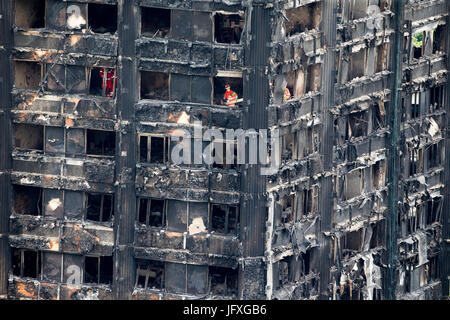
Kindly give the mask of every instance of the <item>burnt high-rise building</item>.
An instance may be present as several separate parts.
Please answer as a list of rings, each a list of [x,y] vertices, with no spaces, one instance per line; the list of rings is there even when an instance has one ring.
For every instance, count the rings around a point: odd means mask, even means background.
[[[450,203],[449,76],[449,0],[110,0],[0,0],[0,297],[10,299],[338,299],[441,299],[449,296]],[[263,175],[265,163],[248,163],[257,152],[245,144],[246,163],[228,160],[224,151],[236,144],[225,137],[226,130],[266,133],[278,143],[265,151],[279,166]],[[191,132],[192,154],[200,163],[177,163],[172,156],[181,143],[173,138],[181,132]],[[198,128],[218,134],[209,141],[199,141],[193,132]],[[232,104],[224,99],[226,83],[234,92]],[[204,161],[206,151],[211,153],[212,162]],[[203,154],[193,149],[197,141]]]

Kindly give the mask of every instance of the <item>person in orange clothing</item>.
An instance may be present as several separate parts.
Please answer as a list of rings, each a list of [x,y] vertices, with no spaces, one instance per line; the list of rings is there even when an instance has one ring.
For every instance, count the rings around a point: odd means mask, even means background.
[[[100,68],[100,76],[102,79],[101,87],[104,91],[105,93],[105,97],[113,97],[114,95],[114,90],[117,84],[117,79],[115,73],[115,69]],[[107,69],[106,74],[105,76],[105,69]]]
[[[236,103],[238,99],[238,94],[237,96],[236,92],[232,91],[229,84],[226,84],[225,87],[226,91],[224,95],[224,99],[227,106],[235,106]]]
[[[290,90],[286,87],[285,86],[283,98],[283,102],[285,102],[290,99],[291,99],[291,95]]]

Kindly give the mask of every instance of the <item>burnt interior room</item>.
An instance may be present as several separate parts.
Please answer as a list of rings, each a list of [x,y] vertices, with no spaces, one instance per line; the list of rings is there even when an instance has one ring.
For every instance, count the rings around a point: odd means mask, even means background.
[[[86,256],[84,260],[84,283],[89,284],[102,284],[109,285],[112,283],[113,271],[113,261],[112,256]]]
[[[14,86],[18,89],[38,90],[40,85],[42,69],[42,65],[40,63],[32,61],[20,61],[16,60],[14,63]]]
[[[138,220],[141,224],[152,227],[165,227],[165,206],[166,202],[162,199],[146,198],[138,198]]]
[[[114,131],[110,131],[98,130],[86,129],[86,154],[90,155],[103,156],[115,156],[115,146],[116,148],[115,137],[116,135]]]
[[[242,33],[244,26],[244,16],[240,14],[233,14],[215,13],[214,18],[215,37],[215,41],[219,43],[235,44],[239,44],[241,40]]]
[[[144,163],[163,164],[169,161],[170,139],[167,137],[161,136],[157,136],[141,135],[139,138],[139,156],[140,162]]]
[[[315,2],[307,5],[296,8],[286,10],[286,16],[285,24],[286,36],[291,36],[314,29],[318,29],[320,26],[322,10],[322,2]]]
[[[45,28],[45,16],[46,6],[45,4],[46,0],[14,0],[15,12],[14,18],[15,16],[14,24],[18,27],[26,29],[32,29]]]
[[[144,71],[140,71],[140,98],[142,99],[165,100],[169,100],[169,74],[160,72]]]
[[[117,5],[106,4],[94,3],[88,3],[88,27],[95,33],[108,33],[112,34],[116,33],[117,29]]]
[[[107,222],[111,220],[114,214],[114,196],[106,194],[94,194],[88,193],[87,195],[86,218],[86,220],[101,222]]]
[[[154,38],[166,38],[170,35],[171,19],[171,13],[170,9],[159,8],[147,7],[141,7],[141,35],[144,36]]]
[[[33,150],[39,150],[43,151],[44,149],[43,143],[44,135],[44,127],[42,126],[30,124],[16,123],[14,126],[14,146],[17,148]]]
[[[27,215],[39,216],[43,215],[43,193],[41,188],[37,187],[18,185],[13,185],[13,195],[14,203],[13,207],[16,214]]]
[[[226,91],[225,85],[230,85],[230,89],[236,93],[239,99],[243,99],[243,79],[239,77],[228,77],[216,76],[213,80],[213,105],[226,105],[226,101],[224,99],[224,95]],[[237,102],[236,106],[240,104]]]

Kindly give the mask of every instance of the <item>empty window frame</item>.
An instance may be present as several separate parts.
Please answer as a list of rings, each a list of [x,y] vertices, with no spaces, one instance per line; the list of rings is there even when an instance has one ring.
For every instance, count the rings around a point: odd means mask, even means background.
[[[115,156],[115,137],[116,135],[114,131],[109,131],[86,129],[86,154],[90,155],[103,156]]]
[[[307,77],[306,88],[306,92],[316,92],[320,91],[321,85],[321,69],[322,65],[320,64],[316,64],[312,65],[309,65],[307,69]]]
[[[158,199],[139,197],[138,200],[138,222],[147,226],[154,227],[166,227],[166,201],[162,199]]]
[[[412,176],[418,173],[422,173],[423,171],[423,149],[418,149],[414,147],[410,147],[408,152],[409,156],[409,176]]]
[[[347,140],[350,140],[352,138],[356,138],[363,137],[367,136],[368,132],[368,112],[366,111],[360,111],[362,112],[353,113],[349,114],[348,118],[347,131]]]
[[[426,149],[428,161],[427,166],[427,170],[440,166],[442,162],[441,159],[441,145],[440,143],[436,143],[428,146]]]
[[[102,284],[111,285],[113,277],[113,256],[99,256],[95,257],[89,256],[85,256],[84,263],[84,279],[83,283],[88,284]]]
[[[281,223],[286,224],[286,223],[290,223],[294,220],[295,212],[295,200],[296,198],[294,194],[290,194],[292,195],[287,195],[282,198],[281,201],[282,208]]]
[[[411,104],[410,115],[410,119],[414,119],[420,117],[420,106],[421,92],[413,92],[411,96]]]
[[[243,97],[243,82],[242,77],[230,77],[216,76],[213,80],[213,105],[227,105],[226,97],[225,96],[226,92],[225,85],[230,85],[230,90],[237,94],[237,101]],[[238,102],[234,105],[239,105],[239,100]]]
[[[43,145],[44,127],[38,125],[24,124],[14,123],[14,146],[17,148],[31,150],[43,150]]]
[[[422,57],[424,53],[424,48],[426,33],[424,32],[419,32],[414,34],[413,33],[412,39],[413,55],[414,59],[418,59]]]
[[[311,30],[319,28],[322,17],[322,2],[316,2],[310,4],[286,10],[286,16],[287,20],[285,23],[286,36],[290,36]]]
[[[27,215],[40,216],[43,214],[43,192],[42,188],[36,187],[17,185],[13,185],[14,206],[14,210],[15,214]]]
[[[43,69],[41,63],[32,61],[14,60],[14,88],[18,89],[39,90],[40,83],[42,75]]]
[[[315,152],[318,152],[320,147],[320,138],[319,129],[316,125],[316,127],[309,127],[305,129],[299,130],[297,131],[296,136],[297,159],[301,159]]]
[[[290,256],[286,257],[281,260],[274,263],[273,265],[273,269],[274,289],[278,289],[290,283],[296,283],[301,280],[301,277],[306,275],[310,273],[311,255],[311,250],[307,250],[306,253],[302,253],[298,256]]]
[[[213,159],[213,168],[230,169],[237,169],[237,142],[230,141],[232,142],[213,141],[212,155]],[[227,163],[227,153],[233,156],[233,160]],[[228,145],[228,150],[226,149]]]
[[[17,27],[26,29],[39,28],[45,28],[45,0],[14,0],[14,23]]]
[[[242,32],[244,25],[244,14],[238,13],[240,14],[232,13],[214,13],[214,27],[215,41],[218,43],[239,44],[241,40]]]
[[[239,227],[239,207],[235,205],[217,204],[211,204],[211,230],[223,234],[237,234]]]
[[[237,295],[238,289],[238,269],[234,269],[221,267],[215,267],[209,266],[209,291],[211,294],[225,296],[230,296]]]
[[[366,54],[367,50],[368,49],[365,48],[361,49],[357,52],[353,53],[350,55],[350,59],[348,77],[348,81],[350,81],[356,78],[360,78],[364,76],[365,75],[366,61]]]
[[[98,194],[86,193],[86,220],[101,222],[106,222],[110,221],[114,215],[114,195],[108,194]]]
[[[300,200],[301,202],[299,203],[300,207],[299,218],[309,215],[309,214],[317,212],[318,208],[318,187],[313,187],[309,189],[304,189],[300,194]]]
[[[12,248],[12,271],[14,276],[21,277],[30,278],[40,280],[41,276],[42,268],[42,252],[40,251]]]
[[[350,251],[359,251],[362,249],[363,233],[363,228],[360,229],[355,231],[349,232],[347,232],[342,236],[341,241],[341,248],[343,252],[343,254],[345,254]]]
[[[376,223],[371,225],[372,231],[371,235],[370,235],[368,227],[365,232],[365,237],[371,236],[370,237],[370,243],[369,248],[372,249],[386,245],[385,244],[385,232],[386,228],[385,225],[385,221],[384,219]]]
[[[444,85],[441,85],[430,88],[430,112],[435,112],[435,111],[443,109],[445,100],[445,87]]]
[[[161,72],[147,71],[140,71],[140,99],[165,100],[169,100],[169,74]]]
[[[111,68],[95,67],[90,69],[89,90],[89,94],[93,95],[106,97],[110,97],[115,98],[117,83],[116,68]]]
[[[158,8],[146,7],[141,7],[141,36],[163,38],[169,37],[171,24],[171,10],[169,9]]]
[[[145,135],[139,135],[139,158],[141,163],[156,163],[163,164],[169,161],[170,140],[168,136]]]
[[[433,38],[433,54],[439,54],[443,52],[445,52],[445,25],[439,25],[434,29],[432,34]]]
[[[135,288],[150,289],[164,289],[164,273],[165,269],[164,262],[151,260],[137,260],[137,266],[136,277]]]
[[[294,160],[297,159],[297,148],[296,137],[296,133],[294,132],[295,133],[290,133],[282,136],[281,139],[282,143],[281,156],[281,160],[284,161]]]
[[[358,196],[362,193],[364,181],[364,170],[362,169],[357,169],[347,173],[344,177],[344,189],[342,195],[343,196],[342,200],[348,200]]]
[[[386,162],[383,160],[377,162],[371,167],[372,171],[372,184],[373,190],[377,190],[382,188],[385,186],[386,172]]]
[[[109,33],[114,34],[117,30],[117,5],[103,4],[92,3],[88,3],[88,25],[91,30],[95,33]]]
[[[375,72],[378,73],[388,69],[389,53],[390,47],[389,43],[384,43],[384,44],[377,46],[376,49],[377,54],[376,61],[376,65]]]
[[[374,105],[372,109],[372,131],[375,131],[384,128],[386,125],[386,112],[385,105],[383,101],[379,101],[378,104]]]

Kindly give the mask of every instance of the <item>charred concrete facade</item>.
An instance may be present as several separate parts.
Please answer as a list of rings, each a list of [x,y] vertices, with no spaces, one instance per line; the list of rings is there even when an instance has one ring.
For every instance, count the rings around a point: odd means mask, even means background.
[[[356,299],[440,299],[448,296],[449,288],[449,185],[450,180],[448,24],[449,1],[440,0],[404,1],[386,0],[272,1],[204,0],[200,1],[122,0],[5,0],[0,2],[0,267],[0,296],[11,299]],[[170,157],[175,144],[170,137],[180,128],[192,133],[194,121],[200,121],[204,129],[267,129],[280,131],[280,168],[269,176],[261,175],[261,165],[212,164],[175,166]],[[242,100],[234,108],[222,105],[224,83],[229,83]],[[284,88],[288,88],[293,98],[283,101]],[[113,79],[107,88],[104,74]]]

